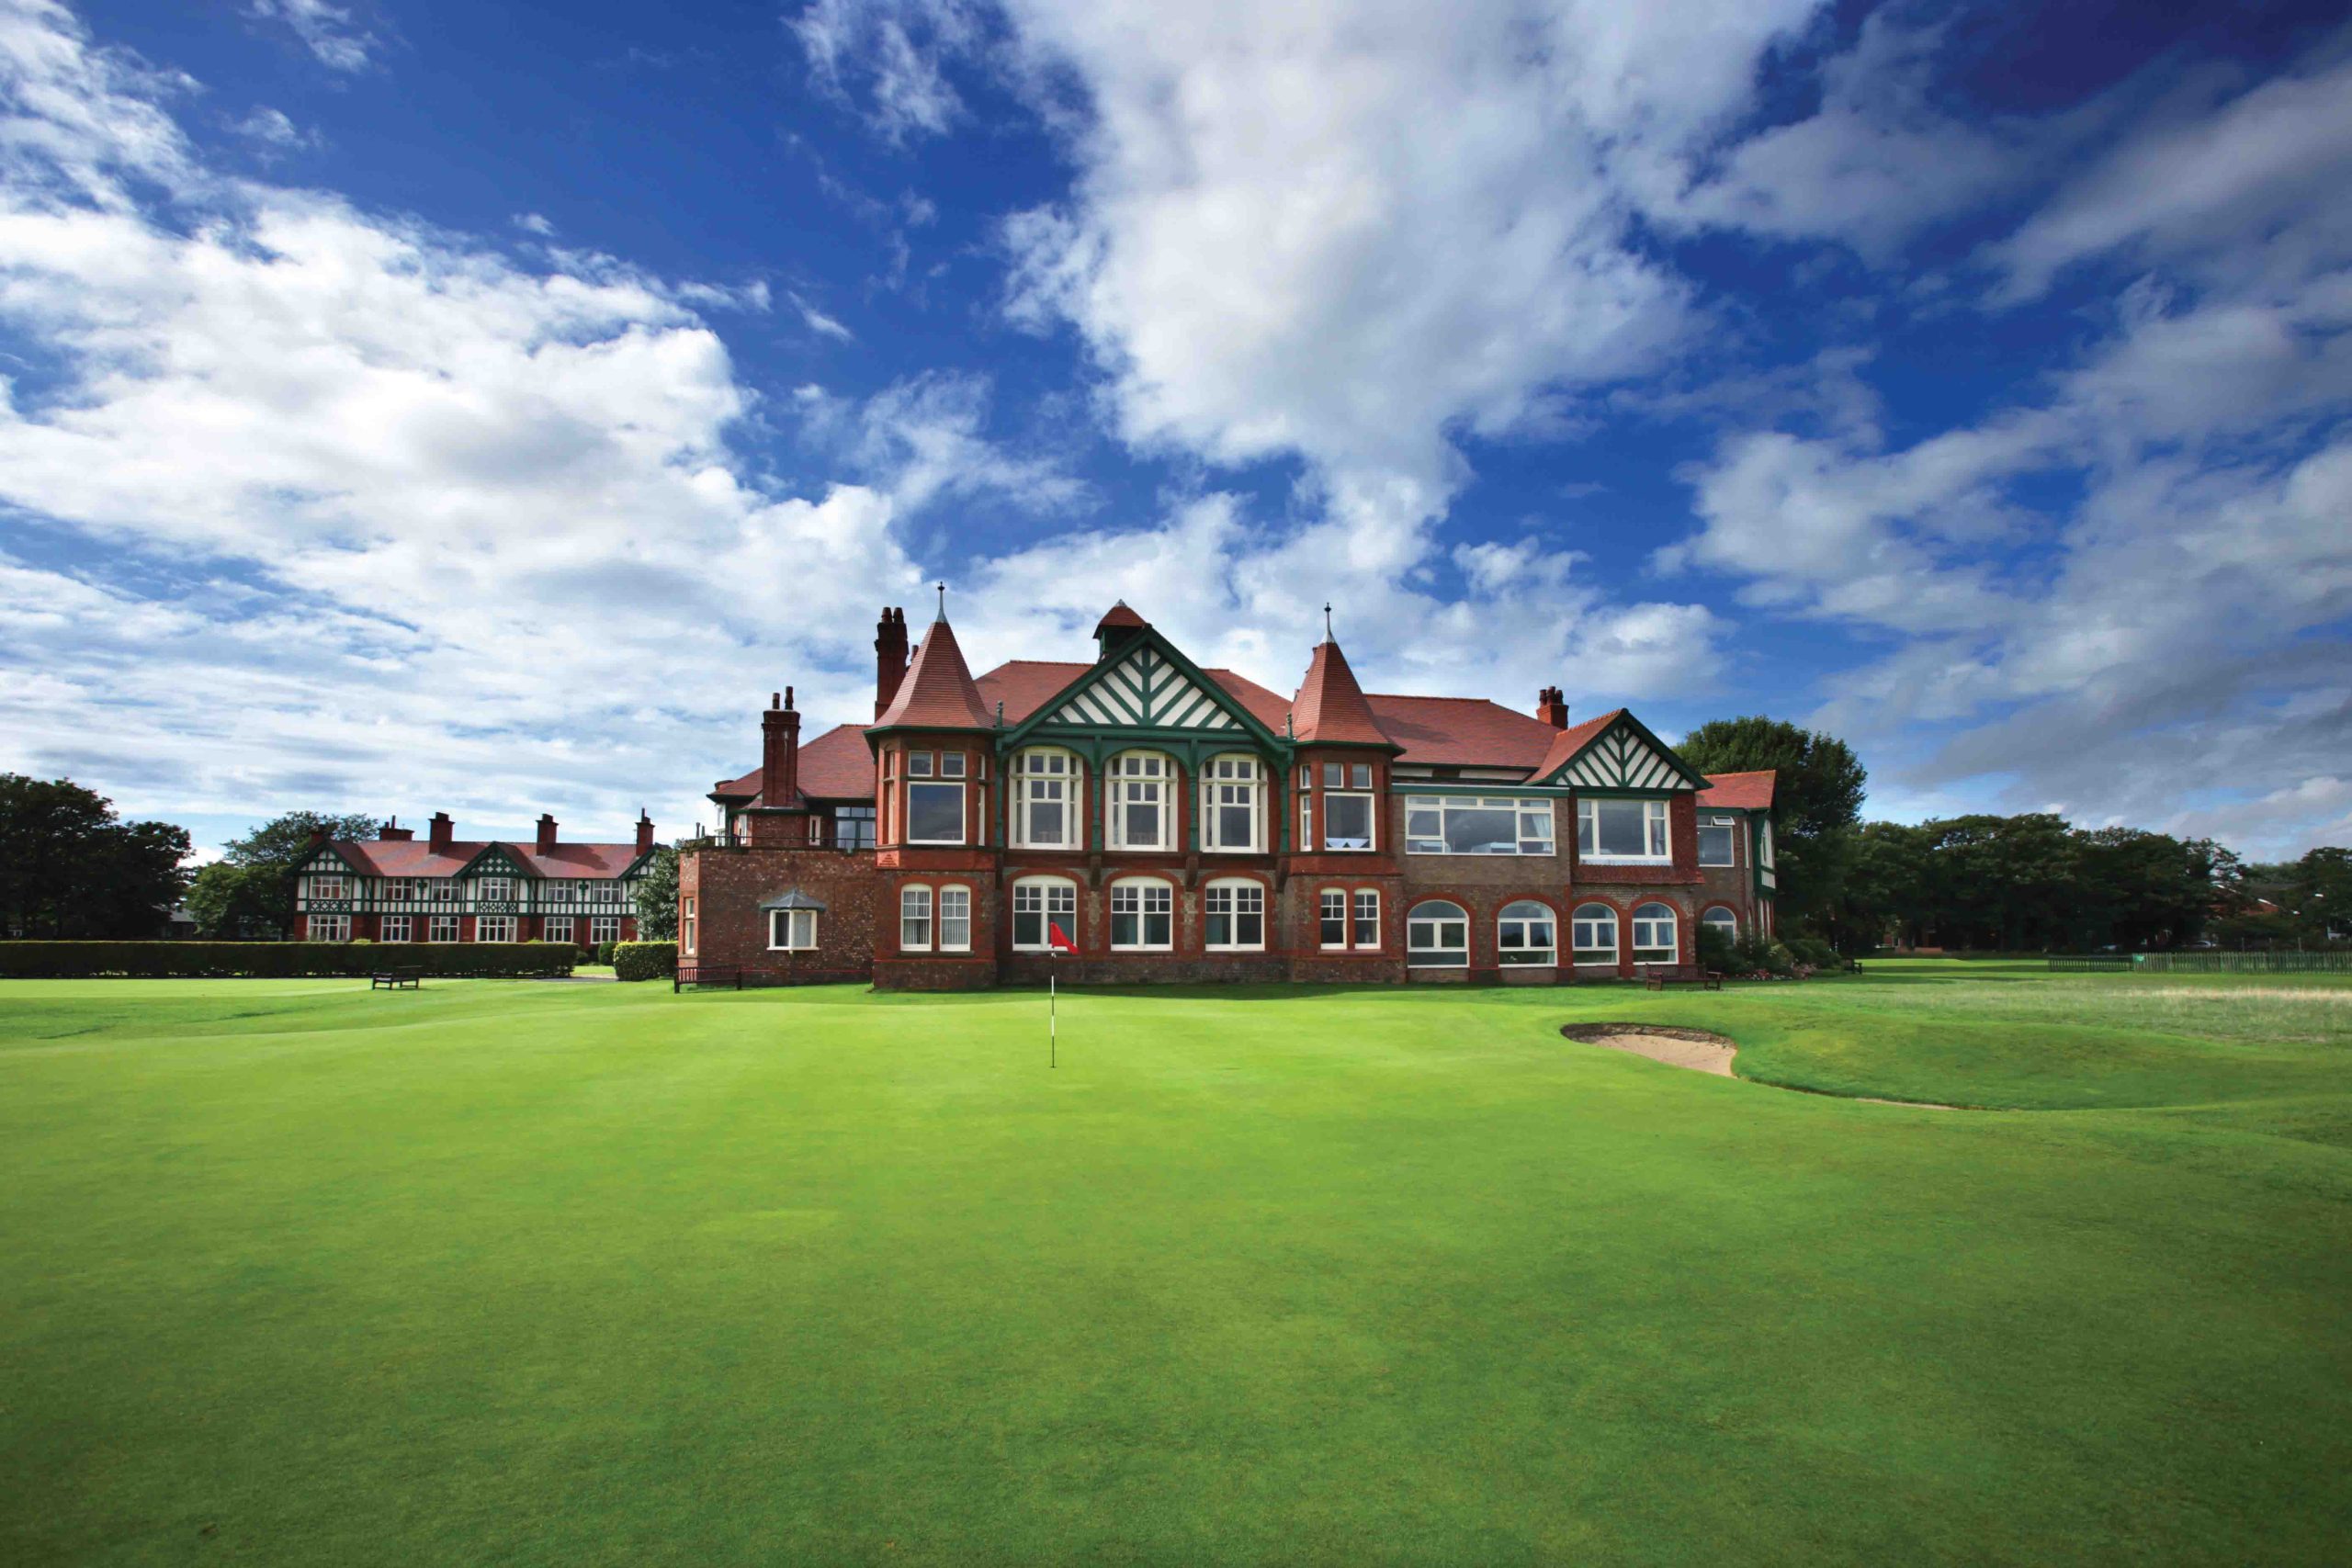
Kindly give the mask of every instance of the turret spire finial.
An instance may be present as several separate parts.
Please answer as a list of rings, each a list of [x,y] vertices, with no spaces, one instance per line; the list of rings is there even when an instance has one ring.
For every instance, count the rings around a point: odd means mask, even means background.
[[[1332,606],[1330,603],[1327,602],[1323,608],[1326,619],[1326,638],[1327,642],[1333,640],[1331,617]]]
[[[937,619],[944,620],[944,602],[945,583],[942,581],[935,584],[938,596],[938,611]]]

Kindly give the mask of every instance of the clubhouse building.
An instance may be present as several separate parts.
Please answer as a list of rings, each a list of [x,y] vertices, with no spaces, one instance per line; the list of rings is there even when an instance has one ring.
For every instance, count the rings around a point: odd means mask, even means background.
[[[761,766],[712,790],[724,827],[681,851],[680,963],[736,968],[766,982],[867,979],[883,987],[946,989],[1045,981],[1049,964],[1083,981],[1569,982],[1637,976],[1646,965],[1690,965],[1701,921],[1733,934],[1773,929],[1772,773],[1702,776],[1623,708],[1573,724],[1561,689],[1544,690],[1531,716],[1484,699],[1364,694],[1335,640],[1314,649],[1299,688],[1287,697],[1228,671],[1202,668],[1123,603],[1102,617],[1091,662],[1011,661],[974,677],[944,615],[911,649],[903,611],[886,610],[877,625],[874,722],[833,728],[804,744],[788,691],[763,713]]]
[[[435,813],[424,841],[392,821],[368,840],[318,840],[297,874],[295,940],[446,942],[565,941],[591,949],[600,942],[635,939],[635,890],[655,849],[653,823],[641,814],[633,842],[564,842],[553,816],[542,814],[533,843],[456,840],[448,814]]]

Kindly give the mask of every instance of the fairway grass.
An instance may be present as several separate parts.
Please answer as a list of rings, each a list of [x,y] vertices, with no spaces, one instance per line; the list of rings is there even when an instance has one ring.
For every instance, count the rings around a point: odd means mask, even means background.
[[[854,987],[674,996],[655,987],[459,981],[372,995],[351,982],[0,982],[0,1563],[2346,1562],[2352,1534],[2352,987],[1917,963],[1812,984],[1656,994],[1626,988],[1063,992],[1059,1067],[1048,1071],[1042,995],[878,996]],[[1561,1039],[1560,1025],[1597,1020],[1713,1030],[1741,1045],[1728,1080]],[[1942,1101],[2017,1113],[1924,1111],[1839,1096]]]

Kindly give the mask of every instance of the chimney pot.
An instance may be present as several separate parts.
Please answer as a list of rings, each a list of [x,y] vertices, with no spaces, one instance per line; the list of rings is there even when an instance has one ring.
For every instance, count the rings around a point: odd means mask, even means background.
[[[1547,686],[1539,693],[1538,716],[1556,729],[1566,729],[1568,726],[1568,710],[1563,690],[1556,686]]]
[[[636,832],[636,852],[641,855],[650,852],[653,848],[654,826],[648,814],[641,808]]]
[[[558,845],[558,823],[551,814],[544,812],[537,822],[537,851],[543,854],[552,852]]]
[[[429,820],[429,847],[435,853],[447,852],[454,840],[453,822],[447,812],[435,812]]]
[[[888,707],[894,699],[906,671],[910,655],[903,609],[885,608],[878,622],[875,647],[876,654],[876,692],[874,716],[878,718]]]

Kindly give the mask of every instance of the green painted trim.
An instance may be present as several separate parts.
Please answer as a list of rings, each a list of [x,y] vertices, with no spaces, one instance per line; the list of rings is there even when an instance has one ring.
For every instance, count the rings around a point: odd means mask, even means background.
[[[1500,797],[1547,798],[1568,798],[1579,793],[1566,786],[1522,784],[1478,784],[1454,781],[1392,781],[1389,792],[1394,796],[1444,795]]]
[[[1584,745],[1559,764],[1547,777],[1559,778],[1602,740],[1627,727],[1680,773],[1688,788],[1699,791],[1708,787],[1706,778],[1691,767],[1671,748],[1667,746],[1629,711],[1621,713],[1615,721],[1588,739]],[[1657,794],[1656,790],[1621,793]],[[1585,792],[1599,794],[1599,789]]]
[[[1256,747],[1227,745],[1219,750],[1256,750],[1266,755],[1288,757],[1288,746],[1158,631],[1148,626],[1123,643],[1115,658],[1099,660],[1068,685],[1041,704],[1026,719],[999,734],[1000,751],[1018,747],[1046,728],[1047,721],[1072,700],[1108,680],[1112,672],[1137,649],[1150,649],[1202,691],[1217,708],[1240,726],[1240,732],[1257,741]],[[1049,730],[1042,743],[1060,743],[1065,734],[1182,738],[1199,739],[1202,732],[1146,725],[1135,727],[1105,726],[1075,726]]]

